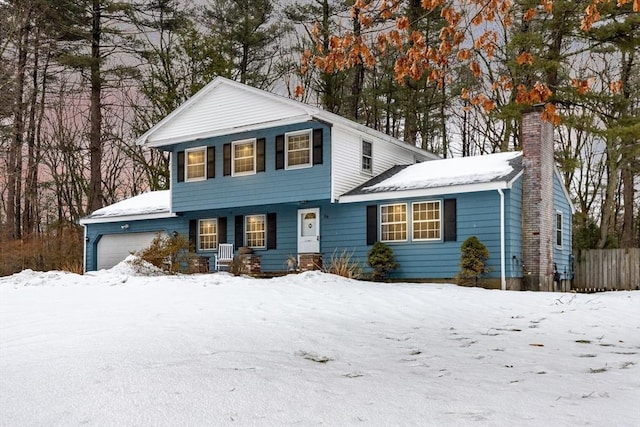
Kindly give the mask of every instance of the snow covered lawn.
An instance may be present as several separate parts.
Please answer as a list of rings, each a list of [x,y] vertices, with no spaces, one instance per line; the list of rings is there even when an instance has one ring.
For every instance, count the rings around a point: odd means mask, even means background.
[[[585,295],[494,291],[434,284],[381,284],[353,281],[315,272],[262,281],[216,274],[173,277],[136,275],[123,263],[110,270],[83,276],[59,272],[25,272],[0,279],[0,426],[106,426],[321,425],[532,426],[640,426],[640,291]]]

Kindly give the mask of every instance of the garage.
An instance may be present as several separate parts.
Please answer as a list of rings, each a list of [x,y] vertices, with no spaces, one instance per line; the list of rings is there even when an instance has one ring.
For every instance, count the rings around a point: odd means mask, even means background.
[[[97,245],[97,270],[111,268],[123,260],[129,255],[149,246],[155,237],[159,234],[166,236],[166,232],[157,231],[152,232],[146,232],[121,234],[103,235],[100,239]]]

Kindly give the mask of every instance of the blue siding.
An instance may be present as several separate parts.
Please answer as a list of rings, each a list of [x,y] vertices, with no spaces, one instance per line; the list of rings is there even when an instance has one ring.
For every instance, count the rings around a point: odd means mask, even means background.
[[[522,259],[522,176],[513,183],[511,190],[505,191],[506,230],[506,261],[505,259],[507,273],[506,278],[520,278],[523,276]]]
[[[172,211],[177,213],[201,210],[260,205],[266,204],[296,202],[310,200],[329,199],[330,193],[331,158],[330,153],[331,127],[318,122],[309,122],[269,129],[228,135],[180,144],[172,148],[172,157],[176,160],[176,153],[185,149],[204,146],[215,147],[215,178],[196,182],[177,182],[177,161],[172,161]],[[289,131],[323,128],[323,164],[297,170],[275,170],[275,137]],[[253,175],[233,177],[223,175],[223,144],[250,138],[265,138],[265,172],[259,172]]]
[[[143,232],[165,232],[170,235],[174,231],[183,234],[188,235],[188,222],[182,218],[177,217],[175,218],[158,219],[150,220],[127,221],[108,223],[103,223],[87,224],[86,229],[88,241],[86,243],[86,264],[85,269],[88,271],[93,271],[97,269],[97,246],[100,239],[103,235],[110,235]],[[126,231],[120,227],[126,224],[130,225]]]
[[[255,249],[254,253],[260,256],[262,271],[285,271],[288,256],[297,254],[297,209],[320,208],[321,249],[326,267],[334,254],[339,255],[345,250],[368,271],[367,254],[371,247],[366,244],[366,208],[371,202],[337,204],[326,201],[310,200],[304,203],[288,203],[245,206],[189,212],[177,218],[131,222],[129,232],[163,230],[169,233],[175,231],[188,236],[189,220],[227,217],[227,242],[234,243],[236,249],[244,243],[235,241],[235,216],[276,213],[277,233],[276,249]],[[455,194],[442,197],[395,200],[389,200],[382,203],[407,203],[409,207],[412,202],[450,198],[457,198],[457,242],[411,242],[389,243],[400,266],[394,273],[393,278],[418,279],[453,279],[459,270],[460,248],[463,241],[470,236],[477,236],[487,247],[490,253],[488,264],[491,271],[489,277],[500,278],[500,194],[495,191]],[[518,180],[512,190],[505,190],[506,277],[521,277],[520,261],[521,257],[521,186]],[[89,241],[87,255],[88,269],[95,269],[95,254],[97,242],[101,234],[122,233],[121,223],[88,224]],[[198,254],[211,257],[216,252],[207,251]]]
[[[490,253],[488,264],[491,271],[489,277],[500,278],[500,197],[497,191],[476,193],[454,194],[442,197],[423,199],[384,200],[383,204],[392,203],[407,203],[409,207],[412,202],[450,198],[457,198],[457,241],[453,242],[434,241],[430,242],[391,242],[387,244],[392,248],[400,266],[393,274],[393,278],[420,279],[424,278],[447,279],[454,278],[459,270],[460,246],[465,239],[471,236],[477,236],[487,247]],[[353,259],[359,260],[366,267],[367,253],[371,247],[366,245],[366,206],[374,203],[362,203],[327,206],[322,213],[322,251],[326,260],[335,251],[340,253],[345,249],[353,254]],[[506,263],[507,277],[512,274],[509,263]],[[507,244],[507,255],[510,250]]]
[[[570,203],[567,199],[563,190],[563,185],[557,175],[554,173],[554,192],[553,196],[554,204],[554,211],[562,213],[562,246],[556,246],[556,231],[555,227],[556,223],[554,217],[554,228],[553,233],[554,251],[553,255],[557,270],[560,274],[560,279],[572,279],[572,268],[571,264],[572,250],[572,213]]]

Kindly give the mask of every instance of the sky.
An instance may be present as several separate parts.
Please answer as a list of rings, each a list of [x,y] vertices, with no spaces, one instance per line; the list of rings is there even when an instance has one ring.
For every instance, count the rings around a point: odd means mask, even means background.
[[[459,287],[451,284],[376,283],[351,280],[316,271],[272,279],[237,278],[227,273],[166,276],[131,257],[111,269],[80,275],[56,271],[47,272],[25,271],[0,280],[0,426],[200,426],[223,425],[252,426],[314,425],[523,426],[640,426],[640,291],[590,294],[516,292]]]

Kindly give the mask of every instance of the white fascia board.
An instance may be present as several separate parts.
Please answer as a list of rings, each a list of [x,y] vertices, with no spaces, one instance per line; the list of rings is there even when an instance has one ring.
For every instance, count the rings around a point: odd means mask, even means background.
[[[323,121],[329,122],[335,126],[350,130],[355,130],[361,133],[393,144],[400,147],[411,151],[432,160],[441,160],[442,157],[393,137],[387,134],[368,127],[345,118],[333,113],[321,109],[317,114],[313,115]]]
[[[198,99],[204,96],[215,87],[222,83],[223,80],[216,78],[209,83],[175,109],[147,131],[135,141],[135,145],[146,145],[149,138],[151,136],[168,122],[196,103]]]
[[[571,213],[574,214],[576,213],[576,209],[574,204],[573,203],[569,193],[564,183],[564,180],[561,174],[557,165],[554,165],[554,170],[557,177],[560,183],[563,192],[567,200],[571,210]]]
[[[110,216],[91,218],[86,218],[80,219],[79,223],[82,225],[88,224],[107,223],[144,220],[157,219],[177,217],[177,214],[168,213],[158,213],[135,215],[114,216]]]
[[[515,181],[516,181],[523,175],[524,171],[525,170],[522,170],[517,174],[507,183],[508,187],[506,188],[512,188],[513,185]]]
[[[204,132],[197,134],[191,134],[178,137],[169,138],[157,141],[143,142],[144,146],[158,148],[160,147],[210,138],[218,136],[244,132],[253,131],[274,127],[306,122],[312,119],[311,115],[306,114],[273,121],[252,124],[244,126],[221,129],[217,129],[212,131]]]
[[[394,199],[415,198],[430,197],[451,194],[490,191],[501,189],[510,189],[510,183],[503,181],[495,181],[497,182],[461,185],[422,189],[402,190],[380,192],[346,196],[344,195],[339,197],[339,203],[350,203],[370,201],[378,201]]]

